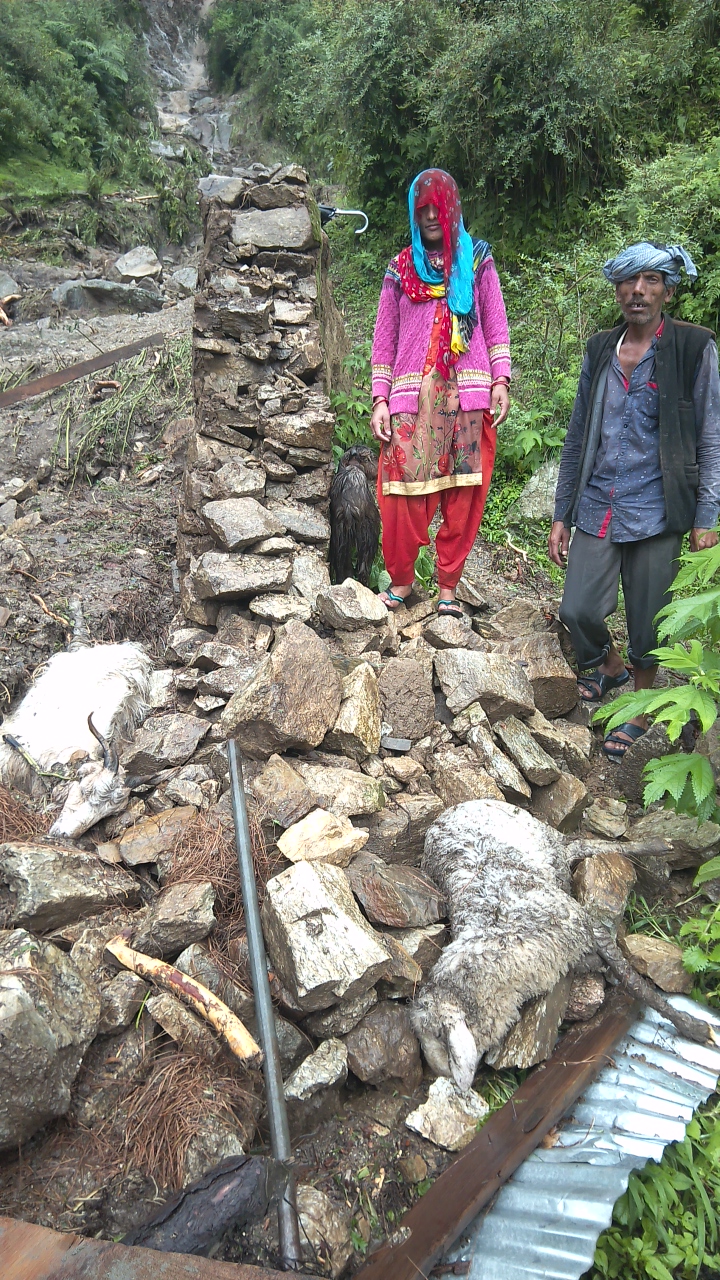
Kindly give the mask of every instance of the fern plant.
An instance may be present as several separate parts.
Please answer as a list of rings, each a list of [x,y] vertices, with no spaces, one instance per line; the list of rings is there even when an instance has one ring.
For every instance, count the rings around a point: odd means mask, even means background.
[[[661,688],[625,693],[595,713],[594,719],[612,729],[630,719],[644,714],[665,725],[671,742],[677,741],[685,724],[695,717],[706,734],[717,718],[720,700],[720,654],[716,651],[720,640],[720,549],[719,545],[699,552],[684,552],[679,559],[680,566],[672,587],[673,599],[658,613],[658,638],[670,643],[653,651],[660,667],[684,678],[686,683]],[[644,772],[647,782],[644,793],[645,806],[662,799],[668,808],[706,820],[720,821],[713,770],[705,755],[677,753],[649,762]]]

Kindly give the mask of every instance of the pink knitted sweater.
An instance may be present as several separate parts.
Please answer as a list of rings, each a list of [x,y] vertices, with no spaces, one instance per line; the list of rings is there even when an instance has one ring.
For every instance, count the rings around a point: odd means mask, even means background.
[[[391,414],[417,411],[419,394],[437,302],[434,298],[424,302],[413,302],[405,294],[400,283],[395,259],[389,265],[383,282],[374,333],[372,353],[372,395],[387,398]],[[478,320],[467,352],[463,353],[455,366],[461,409],[476,410],[490,408],[491,384],[498,377],[511,375],[508,325],[499,279],[492,258],[488,257],[480,264],[475,277],[475,304]]]

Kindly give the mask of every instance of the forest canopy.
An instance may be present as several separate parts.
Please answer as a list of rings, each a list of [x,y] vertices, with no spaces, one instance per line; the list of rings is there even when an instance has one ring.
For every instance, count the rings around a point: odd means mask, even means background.
[[[509,251],[539,243],[544,235],[569,242],[588,224],[596,237],[598,209],[617,226],[617,238],[644,231],[659,216],[669,234],[682,231],[701,255],[717,250],[717,214],[718,170],[717,116],[720,103],[720,0],[503,0],[307,0],[218,0],[209,28],[211,68],[217,82],[252,92],[267,136],[281,136],[324,180],[344,183],[381,224],[416,171],[432,163],[447,168],[458,178],[468,216]]]

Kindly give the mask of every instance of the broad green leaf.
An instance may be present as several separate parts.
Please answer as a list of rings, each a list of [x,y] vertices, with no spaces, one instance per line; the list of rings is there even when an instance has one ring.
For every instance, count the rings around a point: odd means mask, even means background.
[[[698,946],[691,946],[684,949],[683,954],[683,964],[686,970],[691,973],[701,973],[707,970],[710,962],[704,951]]]
[[[720,877],[720,855],[704,863],[698,870],[693,883],[697,887],[715,878]]]

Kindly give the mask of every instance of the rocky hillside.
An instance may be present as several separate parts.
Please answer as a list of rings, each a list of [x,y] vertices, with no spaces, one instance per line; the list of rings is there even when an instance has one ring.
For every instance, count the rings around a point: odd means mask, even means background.
[[[134,1234],[172,1192],[188,1187],[225,1159],[269,1150],[263,1082],[254,1057],[239,1061],[236,1042],[209,1023],[151,975],[158,959],[206,987],[254,1037],[258,1034],[235,852],[226,743],[232,736],[242,752],[287,1105],[295,1151],[305,1266],[333,1278],[355,1269],[473,1135],[480,1120],[512,1094],[521,1072],[549,1056],[563,1024],[593,1018],[605,999],[607,974],[578,967],[530,1000],[464,1092],[424,1060],[412,1018],[415,999],[448,942],[454,907],[421,865],[425,835],[441,814],[463,801],[489,801],[532,814],[561,849],[574,840],[572,891],[580,904],[606,912],[626,954],[666,992],[690,986],[675,944],[626,932],[620,921],[630,888],[679,900],[688,891],[688,872],[720,849],[720,827],[640,807],[641,768],[662,746],[654,729],[613,773],[587,724],[551,587],[493,573],[490,552],[479,542],[459,587],[463,618],[438,618],[431,594],[421,588],[394,614],[354,579],[331,586],[327,558],[334,421],[329,393],[342,377],[345,336],[328,281],[328,250],[308,174],[296,163],[265,165],[234,147],[236,102],[209,93],[190,5],[146,1],[148,52],[156,74],[159,136],[149,145],[171,179],[191,149],[204,158],[196,225],[181,245],[102,242],[91,248],[66,228],[47,262],[26,221],[8,216],[0,244],[0,289],[11,324],[0,332],[1,389],[156,333],[162,337],[139,354],[69,386],[0,410],[0,690],[5,714],[14,709],[44,661],[67,642],[79,595],[92,642],[138,641],[152,660],[138,729],[117,740],[122,799],[74,841],[49,839],[47,831],[88,773],[85,750],[40,771],[31,796],[0,787],[0,1210],[11,1215],[108,1240]],[[275,1219],[265,1204],[244,1226],[218,1229],[214,1257],[277,1264]],[[121,196],[131,219],[156,198],[134,192]],[[117,939],[146,958],[135,973]]]

